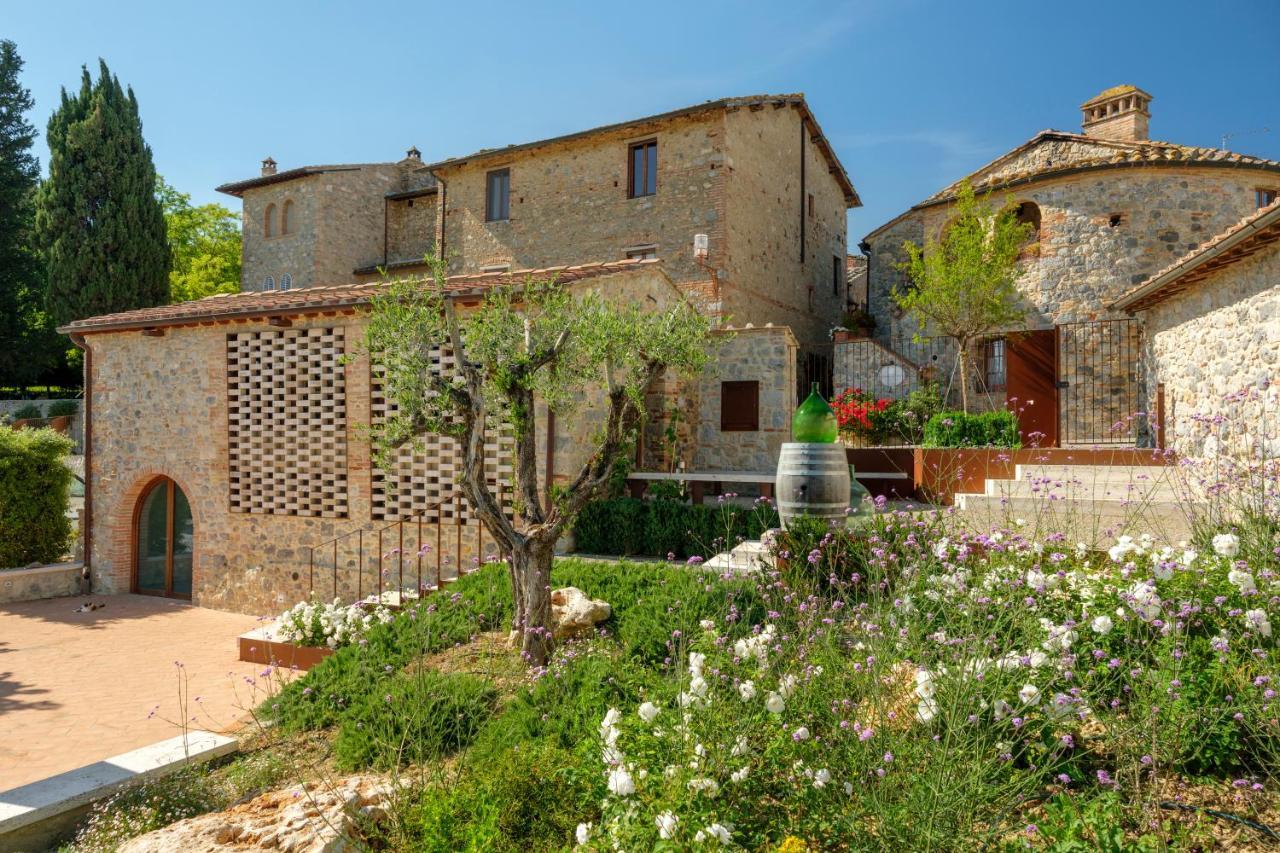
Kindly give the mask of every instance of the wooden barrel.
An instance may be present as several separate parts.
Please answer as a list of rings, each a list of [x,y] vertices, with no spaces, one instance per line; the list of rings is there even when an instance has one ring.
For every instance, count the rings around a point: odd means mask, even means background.
[[[782,445],[776,477],[775,498],[782,523],[786,527],[792,518],[805,515],[834,520],[844,520],[849,505],[850,493],[850,472],[844,446],[837,443],[805,443],[791,442]]]

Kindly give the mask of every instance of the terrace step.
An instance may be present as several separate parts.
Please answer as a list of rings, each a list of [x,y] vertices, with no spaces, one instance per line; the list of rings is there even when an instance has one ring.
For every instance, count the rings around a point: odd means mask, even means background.
[[[1180,495],[1177,488],[1166,480],[1137,480],[1120,482],[1108,480],[1084,480],[1079,478],[1061,479],[1049,477],[1038,477],[1016,480],[990,479],[985,482],[985,495],[995,497],[1020,497],[1061,500],[1086,498],[1127,502],[1154,500],[1177,501]]]
[[[1116,465],[1016,464],[1015,477],[1019,480],[1047,479],[1078,483],[1104,482],[1111,483],[1150,482],[1172,482],[1177,469],[1171,466]]]
[[[768,547],[758,540],[748,540],[739,544],[729,551],[717,555],[704,563],[704,568],[720,572],[728,571],[737,574],[749,574],[772,568],[774,561]]]
[[[1012,528],[1031,538],[1041,538],[1052,533],[1065,534],[1069,543],[1083,542],[1092,547],[1108,545],[1120,534],[1138,535],[1148,533],[1160,540],[1171,543],[1189,539],[1191,531],[1184,504],[1175,500],[1155,500],[1131,502],[1093,498],[1050,500],[1043,497],[1007,497],[968,493],[956,494],[955,503],[960,521],[976,531]]]

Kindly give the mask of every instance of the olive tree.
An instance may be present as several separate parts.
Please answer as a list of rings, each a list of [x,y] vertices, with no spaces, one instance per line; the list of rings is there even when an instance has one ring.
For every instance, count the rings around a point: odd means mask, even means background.
[[[373,299],[365,344],[385,372],[385,390],[398,409],[373,434],[375,461],[387,470],[396,449],[429,434],[447,435],[458,441],[463,464],[458,486],[477,516],[509,556],[515,606],[513,634],[531,665],[545,664],[552,646],[550,623],[550,576],[555,543],[573,518],[604,486],[617,459],[631,447],[644,418],[644,394],[651,382],[667,369],[690,376],[704,365],[707,322],[695,308],[680,298],[670,309],[653,311],[585,289],[573,290],[554,281],[526,281],[485,291],[476,306],[464,309],[446,283],[443,261],[428,257],[431,273],[426,279],[396,281]],[[536,468],[538,442],[535,399],[558,415],[570,415],[593,388],[603,397],[604,420],[589,438],[587,458],[565,486],[555,488],[545,506]],[[485,436],[499,424],[507,424],[514,434],[514,518],[508,518],[485,478]],[[453,352],[453,364],[441,367],[440,348]]]
[[[894,288],[892,295],[898,306],[915,317],[921,331],[931,326],[939,333],[956,339],[958,351],[962,408],[968,412],[968,365],[971,345],[984,336],[1024,320],[1024,314],[1016,282],[1020,274],[1018,260],[1034,230],[1032,225],[1018,220],[1016,203],[1009,199],[999,208],[991,204],[989,195],[979,199],[966,180],[957,191],[954,212],[939,240],[927,239],[923,247],[909,241],[902,246],[909,258],[899,266],[911,278],[911,285],[904,289]]]

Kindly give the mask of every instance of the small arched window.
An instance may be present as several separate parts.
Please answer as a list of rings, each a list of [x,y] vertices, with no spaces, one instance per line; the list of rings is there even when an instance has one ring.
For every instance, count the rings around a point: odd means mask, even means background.
[[[267,205],[264,214],[263,232],[265,237],[270,238],[275,236],[275,227],[276,205],[273,203]]]
[[[1031,226],[1022,245],[1020,257],[1024,259],[1038,254],[1038,249],[1041,237],[1041,212],[1039,206],[1033,202],[1028,201],[1018,204],[1015,217],[1018,222]]]
[[[275,291],[275,282],[272,276],[269,275],[263,278],[262,289],[264,291]]]
[[[280,277],[279,288],[282,291],[286,291],[292,289],[292,279],[291,274],[285,273]]]
[[[280,233],[282,236],[290,233],[292,222],[292,214],[293,204],[292,200],[286,200],[283,204],[281,210],[281,214]]]
[[[1031,236],[1028,242],[1038,241],[1040,236],[1041,220],[1041,214],[1040,209],[1036,203],[1028,201],[1019,204],[1016,213],[1016,218],[1018,222],[1028,224],[1032,226]]]

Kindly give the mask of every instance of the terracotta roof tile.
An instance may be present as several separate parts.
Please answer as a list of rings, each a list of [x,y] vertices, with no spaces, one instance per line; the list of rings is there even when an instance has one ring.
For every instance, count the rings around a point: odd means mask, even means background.
[[[367,283],[301,288],[295,290],[220,294],[189,302],[139,309],[78,320],[59,328],[62,333],[96,332],[234,320],[239,318],[285,316],[350,308],[367,304],[373,296],[389,287],[387,282]],[[492,287],[520,283],[528,279],[545,280],[554,279],[563,284],[646,267],[661,269],[659,259],[628,259],[568,266],[449,276],[445,287],[454,294],[479,294]]]
[[[1156,141],[1129,142],[1103,139],[1083,134],[1047,130],[1041,132],[1027,142],[970,174],[969,178],[1045,140],[1076,141],[1112,150],[1106,155],[1070,161],[1015,173],[1004,173],[991,180],[974,183],[974,189],[981,191],[1063,171],[1105,167],[1110,165],[1173,164],[1224,164],[1280,170],[1280,162],[1224,150]],[[961,182],[957,181],[926,199],[916,207],[921,207],[953,198]]]

